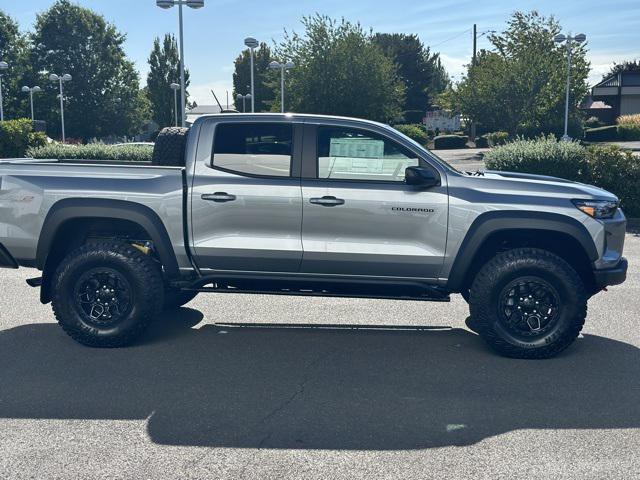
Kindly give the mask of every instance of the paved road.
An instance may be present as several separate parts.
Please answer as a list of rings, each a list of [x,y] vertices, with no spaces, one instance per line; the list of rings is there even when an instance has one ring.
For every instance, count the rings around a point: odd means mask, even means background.
[[[513,478],[632,479],[640,476],[640,237],[627,236],[627,252],[632,266],[628,282],[592,299],[585,333],[566,353],[550,361],[519,361],[500,358],[488,352],[478,337],[464,328],[467,307],[458,296],[449,304],[391,301],[226,295],[201,295],[186,308],[164,316],[142,343],[130,348],[113,350],[88,349],[74,343],[54,324],[49,307],[38,304],[37,293],[22,282],[36,272],[0,270],[0,479],[189,478],[268,479],[272,478],[335,479]],[[363,328],[388,324],[388,329]],[[330,327],[360,325],[361,329]],[[292,323],[296,328],[272,328]]]

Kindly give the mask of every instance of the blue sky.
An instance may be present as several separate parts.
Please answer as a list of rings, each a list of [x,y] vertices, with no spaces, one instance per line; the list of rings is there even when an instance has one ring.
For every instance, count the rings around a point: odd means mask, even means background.
[[[185,59],[192,76],[191,94],[200,105],[214,103],[209,91],[213,88],[224,103],[225,90],[231,91],[233,61],[243,46],[243,39],[250,35],[267,42],[282,39],[283,29],[301,31],[300,17],[318,12],[359,22],[373,31],[415,33],[426,43],[441,53],[442,59],[450,74],[458,79],[470,57],[472,48],[471,26],[477,22],[479,31],[504,28],[506,21],[512,11],[536,9],[546,15],[552,14],[559,19],[565,31],[586,34],[588,38],[589,58],[592,64],[591,82],[597,81],[613,62],[640,57],[640,0],[539,0],[535,1],[477,0],[320,0],[235,0],[205,0],[205,7],[199,10],[185,9]],[[147,70],[146,60],[155,36],[177,31],[177,9],[163,10],[155,6],[155,0],[76,0],[80,4],[100,13],[127,35],[126,52],[136,64],[144,82]],[[25,32],[31,29],[37,13],[49,7],[54,0],[0,0],[0,8],[15,18]],[[479,40],[479,48],[488,47],[488,40],[484,37]]]

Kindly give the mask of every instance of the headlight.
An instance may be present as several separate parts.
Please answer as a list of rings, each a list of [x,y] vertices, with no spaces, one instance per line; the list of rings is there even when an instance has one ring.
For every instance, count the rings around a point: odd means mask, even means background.
[[[618,207],[618,201],[596,200],[573,200],[574,205],[580,210],[591,217],[598,219],[607,219],[613,217]]]

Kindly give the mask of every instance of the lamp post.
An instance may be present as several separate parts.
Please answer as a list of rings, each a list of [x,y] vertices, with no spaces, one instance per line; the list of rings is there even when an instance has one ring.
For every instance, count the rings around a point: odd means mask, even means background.
[[[246,45],[250,51],[250,84],[251,106],[251,112],[253,113],[255,110],[255,102],[254,98],[255,94],[254,89],[254,49],[258,47],[258,42],[255,38],[249,37],[244,40],[245,47]]]
[[[181,126],[184,127],[186,122],[185,107],[186,103],[185,92],[184,50],[183,45],[183,5],[186,5],[191,8],[196,9],[204,7],[204,0],[156,0],[157,6],[164,9],[168,9],[178,4],[179,18],[179,35],[180,65],[180,79],[181,101]]]
[[[49,75],[49,79],[54,82],[59,82],[59,93],[60,103],[62,135],[62,143],[65,143],[66,138],[65,137],[64,107],[63,82],[67,82],[72,80],[72,76],[68,74],[58,75],[53,73]]]
[[[289,70],[295,67],[293,62],[289,61],[285,63],[281,63],[276,61],[272,61],[269,65],[269,68],[274,69],[281,69],[281,112],[284,113],[284,84],[285,70]]]
[[[7,70],[8,68],[8,63],[3,61],[0,61],[0,122],[4,121],[3,103],[2,90],[2,75],[3,77],[2,71]]]
[[[180,90],[180,84],[178,84],[174,82],[170,84],[170,88],[173,90],[174,94],[174,110],[175,126],[178,126],[178,113],[177,106],[178,108],[177,99],[177,92],[179,88]]]
[[[33,97],[33,93],[41,92],[41,88],[38,86],[31,87],[25,86],[24,85],[21,89],[22,92],[29,93],[30,97],[30,98],[31,120],[34,121],[34,114]]]
[[[243,107],[243,112],[246,112],[246,106],[245,101],[248,100],[253,100],[253,96],[250,94],[243,95],[241,94],[237,94],[236,98],[239,102],[241,99]]]
[[[572,50],[572,46],[574,42],[578,44],[583,43],[586,39],[586,34],[579,34],[573,37],[571,35],[557,34],[554,38],[554,42],[559,43],[565,42],[567,50],[567,76],[566,91],[565,106],[564,129],[564,134],[562,138],[563,141],[569,141],[568,128],[569,105],[570,91],[571,70]]]

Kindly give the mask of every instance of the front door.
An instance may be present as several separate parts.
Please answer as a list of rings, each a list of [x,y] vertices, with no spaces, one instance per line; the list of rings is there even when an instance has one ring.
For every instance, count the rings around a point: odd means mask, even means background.
[[[367,130],[344,127],[319,126],[316,130],[315,178],[302,180],[303,208],[302,240],[304,251],[301,272],[313,273],[376,276],[437,278],[444,260],[447,228],[448,201],[444,177],[441,185],[424,190],[405,184],[405,168],[414,165],[428,166],[418,156],[385,135]],[[305,151],[305,162],[310,158]]]
[[[215,123],[211,158],[197,164],[193,180],[191,203],[192,244],[198,266],[203,269],[246,271],[293,272],[299,270],[302,254],[301,232],[302,212],[300,179],[294,167],[295,150],[294,133],[298,127],[289,122],[229,122]]]

